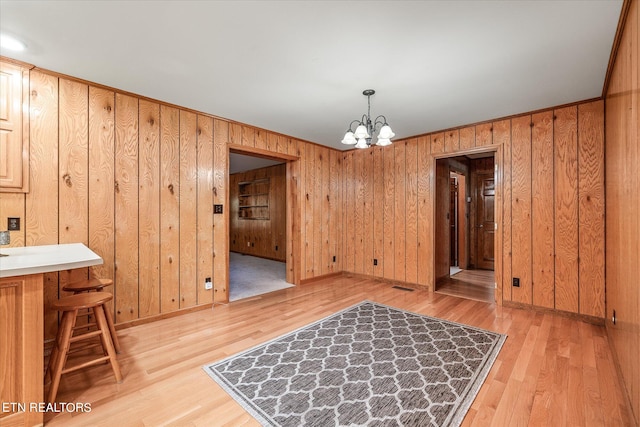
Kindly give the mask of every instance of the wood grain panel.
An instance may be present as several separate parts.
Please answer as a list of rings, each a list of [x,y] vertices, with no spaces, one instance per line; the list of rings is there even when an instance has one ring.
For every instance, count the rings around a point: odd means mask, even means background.
[[[138,240],[138,222],[139,218],[138,201],[138,138],[139,134],[138,99],[130,96],[117,93],[115,99],[115,167],[114,171],[115,185],[115,276],[116,302],[116,323],[137,319],[139,291],[138,282],[139,261],[138,254],[139,247]]]
[[[279,153],[279,146],[278,141],[279,139],[277,134],[270,132],[267,135],[266,141],[266,145],[265,149],[269,151],[275,152]]]
[[[532,274],[533,288],[533,305],[550,308],[554,308],[554,214],[553,205],[554,201],[553,176],[553,159],[549,154],[553,152],[553,111],[548,111],[532,115],[532,203],[532,215],[533,239],[532,254],[533,270]]]
[[[435,155],[437,155],[445,152],[445,137],[443,132],[439,133],[433,134],[431,136],[431,153]]]
[[[605,239],[604,202],[604,102],[598,101],[593,103],[578,105],[578,156],[579,238],[579,313],[597,317],[605,317],[604,302],[604,291],[605,287],[604,276],[604,245]]]
[[[304,226],[304,233],[305,245],[304,249],[305,265],[306,269],[303,274],[303,279],[314,277],[314,232],[315,211],[314,207],[315,175],[315,147],[311,144],[306,144],[303,148],[305,153],[304,157],[305,167],[305,188],[304,213],[305,217]]]
[[[444,138],[445,140],[445,152],[450,153],[455,152],[460,150],[460,133],[458,129],[450,131],[445,132]]]
[[[197,302],[196,292],[197,286],[197,186],[198,179],[197,156],[197,114],[180,110],[180,182],[179,195],[180,203],[179,207],[180,211],[180,308],[195,306]]]
[[[271,244],[268,248],[274,254],[274,258],[286,262],[287,258],[287,205],[288,201],[287,190],[287,165],[283,163],[272,167],[275,171],[275,175],[276,179],[273,183],[273,190],[270,195],[271,199],[270,203],[274,208],[273,212],[274,214],[271,220]]]
[[[264,130],[260,129],[255,129],[254,136],[254,147],[262,149],[266,149],[267,148],[267,144],[268,132]]]
[[[58,226],[59,209],[58,200],[58,136],[59,104],[58,79],[35,70],[30,76],[30,127],[29,131],[31,140],[30,149],[30,192],[26,194],[26,214],[25,218],[26,240],[26,246],[53,244],[57,244],[59,235]],[[57,331],[57,312],[49,308],[51,302],[58,298],[58,273],[49,273],[44,275],[44,335],[45,341],[54,337]]]
[[[406,207],[406,143],[397,143],[393,145],[394,149],[395,165],[395,183],[394,187],[395,199],[395,257],[394,280],[406,281]]]
[[[374,225],[374,200],[373,177],[375,173],[373,169],[373,150],[367,149],[360,157],[362,158],[361,177],[363,197],[362,204],[363,210],[362,233],[363,269],[363,273],[367,275],[373,275],[374,271],[373,259],[374,257],[374,240],[372,232]]]
[[[432,161],[430,153],[431,141],[431,136],[418,137],[417,150],[417,208],[418,212],[417,219],[417,248],[418,252],[417,257],[417,283],[428,286],[430,290],[434,290],[433,285],[433,254],[432,247],[433,213],[432,209],[433,205],[433,201],[431,191],[431,185],[433,173],[432,166]]]
[[[628,329],[619,324],[619,319],[624,319],[631,324],[630,300],[633,294],[626,284],[626,277],[633,272],[626,260],[635,251],[626,236],[633,231],[636,222],[626,213],[635,209],[632,193],[636,188],[634,176],[629,173],[635,162],[633,151],[628,142],[633,135],[633,122],[626,112],[632,109],[632,97],[630,96],[632,64],[632,56],[629,50],[631,46],[628,28],[623,34],[608,90],[606,101],[606,216],[606,322],[609,338],[618,358],[621,371],[628,379],[633,378],[633,371],[628,358],[633,341]],[[613,323],[613,310],[616,310],[616,324]],[[627,391],[630,396],[629,388],[634,384],[627,384]]]
[[[289,153],[294,153],[298,156],[298,160],[291,161],[287,163],[287,185],[286,185],[288,197],[287,206],[287,224],[288,230],[287,253],[287,273],[286,278],[288,282],[298,285],[301,283],[302,267],[301,269],[302,251],[302,199],[303,195],[302,174],[303,163],[300,159],[299,141],[294,138],[290,139]]]
[[[159,104],[140,99],[139,104],[139,155],[138,172],[139,222],[138,229],[140,250],[139,251],[139,292],[138,296],[139,312],[139,317],[145,317],[160,313],[160,187],[161,183],[160,170],[160,109]]]
[[[285,154],[289,154],[289,152],[290,138],[287,137],[283,135],[278,135],[277,139],[277,143],[276,150],[278,153]]]
[[[242,134],[241,142],[242,140],[242,145],[250,147],[254,147],[255,145],[255,130],[253,127],[247,126],[242,126]]]
[[[304,155],[300,147],[303,143],[302,141],[293,138],[289,138],[288,141],[289,145],[288,150],[288,154],[291,155],[298,156],[296,157],[300,158]],[[302,166],[302,164],[299,165]]]
[[[307,246],[306,235],[306,206],[307,202],[306,195],[307,190],[306,183],[307,174],[306,171],[307,168],[305,142],[292,138],[289,153],[295,153],[299,158],[296,165],[299,178],[297,188],[299,193],[298,202],[300,234],[299,235],[299,251],[291,256],[298,259],[296,262],[300,264],[300,280],[306,279],[306,250]]]
[[[241,124],[235,122],[231,122],[229,125],[229,142],[233,144],[242,145],[242,130],[243,128]]]
[[[554,124],[554,151],[555,241],[556,254],[555,263],[555,299],[556,309],[578,313],[578,215],[577,130],[577,107],[572,106],[561,109],[554,110],[555,119]]]
[[[384,168],[384,147],[372,147],[373,153],[372,165],[373,171],[373,228],[373,258],[377,260],[377,265],[373,266],[373,276],[382,278],[384,270]]]
[[[329,273],[339,272],[342,271],[342,246],[343,224],[342,209],[344,201],[342,194],[342,153],[335,150],[330,150],[329,188],[330,206],[329,238],[330,258],[330,266]]]
[[[95,277],[115,279],[115,232],[114,216],[115,208],[114,175],[115,131],[115,96],[114,92],[90,86],[89,91],[88,162],[88,191],[91,196],[89,199],[88,214],[89,219],[88,223],[89,247],[103,258],[104,264],[97,266],[91,267],[91,274]],[[117,291],[114,286],[110,291],[117,296]]]
[[[469,126],[459,130],[459,150],[467,150],[476,146],[476,126]]]
[[[180,309],[180,189],[180,113],[178,109],[162,105],[160,109],[160,181],[160,222],[159,226],[160,234],[160,312],[165,313]]]
[[[638,146],[640,119],[640,78],[639,69],[640,35],[640,8],[637,0],[624,3],[629,6],[627,18],[621,31],[620,44],[613,64],[611,77],[606,96],[606,156],[605,177],[606,193],[606,312],[607,339],[617,361],[616,366],[624,380],[622,393],[630,400],[635,417],[635,423],[640,424],[640,365],[637,358],[640,353],[640,289],[635,278],[640,277],[640,263],[629,260],[637,260],[640,252],[640,222],[636,213],[640,210],[639,174],[640,166],[640,153]],[[616,323],[612,322],[614,310],[616,314]],[[612,411],[607,411],[605,416],[609,416]]]
[[[383,273],[385,279],[393,280],[395,277],[395,223],[396,219],[395,214],[395,185],[396,181],[395,176],[395,164],[394,149],[396,144],[383,149],[384,157],[384,164],[383,168],[384,172],[384,205],[383,209],[384,217],[384,260]]]
[[[343,215],[345,227],[343,246],[344,250],[343,267],[346,272],[355,272],[355,240],[354,217],[355,204],[354,167],[354,151],[346,153],[343,157],[343,165],[345,178],[344,181],[344,207]]]
[[[88,92],[88,86],[83,84],[64,79],[59,79],[59,126],[58,202],[60,211],[58,243],[78,243],[88,244]],[[59,282],[60,290],[67,283],[88,278],[88,268],[84,268],[61,272]]]
[[[520,279],[520,287],[512,287],[512,300],[519,303],[532,304],[532,256],[531,252],[532,240],[531,205],[531,116],[524,116],[512,119],[512,245],[512,277]]]
[[[58,192],[60,213],[59,218],[59,243],[88,243],[88,185],[87,181],[88,173],[88,86],[61,78],[59,82],[59,139]],[[85,279],[87,272],[85,268],[83,272],[74,272],[80,280],[84,273]]]
[[[364,267],[365,257],[369,258],[369,253],[365,253],[363,245],[364,202],[364,185],[363,181],[364,177],[363,171],[364,163],[363,158],[365,154],[363,150],[357,150],[354,154],[354,173],[355,177],[354,182],[354,208],[352,212],[354,217],[354,239],[355,245],[354,268],[354,272],[360,274],[364,274]]]
[[[226,218],[229,218],[223,214],[215,214],[213,218],[213,245],[214,249],[213,270],[214,302],[228,302],[228,293],[229,249],[228,245],[229,241],[228,237],[229,227]],[[213,183],[214,189],[213,194],[214,198],[213,202],[224,206],[228,204],[228,184],[227,180],[228,172],[228,153],[227,144],[229,140],[229,127],[228,122],[216,119],[214,122],[214,144]],[[277,215],[284,219],[285,215],[284,210]]]
[[[331,222],[336,220],[332,216],[331,184],[330,173],[330,150],[327,147],[321,148],[322,171],[320,208],[322,212],[321,255],[320,263],[321,269],[321,274],[329,274],[332,270],[332,260],[330,243],[331,239],[330,226]]]
[[[213,281],[213,256],[214,252],[213,241],[213,153],[214,145],[213,136],[214,126],[213,119],[202,115],[197,115],[197,122],[197,243],[197,286],[196,290],[197,304],[210,304],[214,302],[213,291],[205,289],[205,279],[210,277]]]
[[[405,192],[406,204],[406,228],[405,235],[406,249],[405,256],[406,274],[405,281],[409,283],[418,283],[418,274],[417,270],[418,260],[418,238],[417,234],[418,208],[417,190],[418,172],[418,165],[417,161],[418,157],[417,139],[410,139],[406,144],[406,168],[405,172],[406,180],[406,188]]]
[[[323,209],[323,164],[325,163],[324,148],[319,145],[314,145],[314,170],[313,193],[312,191],[314,212],[313,243],[314,247],[313,254],[313,265],[314,277],[322,274],[324,264],[322,259],[323,253],[323,236],[326,223],[324,218],[327,213]]]
[[[511,301],[512,299],[511,285],[512,275],[511,230],[512,224],[511,218],[512,202],[512,188],[511,184],[512,176],[511,129],[511,120],[503,120],[493,124],[492,128],[493,142],[496,145],[502,145],[502,151],[502,208],[496,207],[497,211],[502,211],[502,251],[503,255],[502,262],[502,288],[497,291],[502,297],[502,301],[506,300]],[[498,286],[501,285],[498,281]]]
[[[485,123],[483,124],[476,125],[475,134],[476,135],[475,140],[475,146],[479,147],[491,145],[493,144],[493,123]]]

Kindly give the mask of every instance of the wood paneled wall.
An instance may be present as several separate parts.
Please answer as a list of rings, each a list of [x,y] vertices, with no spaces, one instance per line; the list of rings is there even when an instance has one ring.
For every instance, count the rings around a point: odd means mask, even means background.
[[[496,262],[496,275],[504,301],[549,308],[601,318],[604,314],[604,112],[602,101],[594,101],[423,136],[397,142],[388,147],[351,151],[344,154],[345,230],[345,247],[344,269],[350,272],[426,286],[433,290],[433,282],[443,268],[434,265],[434,254],[443,244],[436,238],[434,247],[431,236],[438,235],[433,225],[444,221],[438,218],[434,194],[436,187],[436,158],[454,156],[466,151],[498,150],[496,155],[499,195],[496,200],[496,220],[502,240],[495,251],[504,254]],[[520,277],[520,288],[511,287],[512,277]],[[448,169],[442,181],[448,187]]]
[[[287,200],[286,185],[286,163],[273,166],[230,175],[229,180],[230,229],[229,246],[232,251],[286,262],[286,204]],[[238,218],[239,207],[239,183],[269,178],[269,219],[259,219],[251,220]]]
[[[45,339],[54,338],[57,328],[57,313],[49,309],[50,302],[60,297],[62,286],[68,281],[92,275],[114,279],[114,308],[116,322],[121,323],[227,300],[229,233],[226,215],[213,215],[213,204],[228,205],[228,146],[234,145],[276,156],[285,155],[290,162],[286,165],[291,208],[287,213],[279,213],[293,229],[281,250],[286,253],[290,281],[295,282],[342,270],[342,204],[342,170],[340,152],[270,132],[44,71],[35,68],[30,71],[30,193],[0,193],[0,217],[14,216],[22,218],[22,230],[12,232],[12,246],[83,242],[104,259],[103,266],[48,274],[45,279]],[[214,290],[205,290],[204,284],[206,277],[212,277]]]
[[[636,424],[640,424],[640,313],[640,287],[637,282],[640,277],[640,222],[637,215],[640,210],[640,153],[638,140],[640,136],[640,74],[639,70],[640,30],[640,7],[637,0],[630,2],[625,26],[622,30],[620,42],[606,95],[606,231],[606,296],[607,304],[606,325],[610,341],[620,369],[635,418]],[[616,319],[613,323],[614,311]]]
[[[26,194],[1,193],[0,215],[24,218],[22,231],[12,232],[12,246],[84,242],[106,261],[99,267],[45,275],[45,338],[52,338],[56,332],[57,316],[47,305],[59,297],[61,287],[68,281],[92,275],[114,278],[114,309],[119,323],[227,299],[228,246],[229,238],[225,215],[213,215],[213,203],[226,204],[228,195],[228,143],[268,153],[288,155],[296,165],[286,167],[292,195],[290,226],[299,225],[279,247],[279,251],[286,252],[290,281],[297,282],[342,270],[342,199],[342,179],[341,152],[262,130],[82,82],[64,78],[34,69],[30,75],[31,192]],[[214,284],[214,292],[204,290],[204,280],[210,276]],[[282,212],[276,215],[283,219],[288,215]]]

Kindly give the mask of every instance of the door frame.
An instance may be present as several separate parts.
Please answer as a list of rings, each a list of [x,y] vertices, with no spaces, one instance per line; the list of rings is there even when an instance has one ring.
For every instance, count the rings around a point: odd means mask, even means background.
[[[229,153],[235,153],[273,160],[286,162],[286,233],[285,237],[286,243],[286,281],[295,285],[300,285],[301,271],[301,212],[300,189],[300,156],[278,153],[259,148],[244,146],[232,143],[227,143],[227,165],[229,161]],[[228,241],[230,234],[230,209],[225,209],[227,227],[226,234]],[[227,261],[227,289],[229,289],[229,265]],[[230,207],[229,195],[231,191],[227,191],[226,205]],[[229,188],[229,174],[228,172],[226,184]],[[228,261],[228,252],[226,256]]]
[[[435,292],[436,280],[436,244],[435,233],[436,215],[437,211],[436,206],[436,160],[457,157],[462,155],[494,152],[495,196],[495,215],[494,220],[496,227],[494,238],[494,248],[495,266],[494,270],[495,278],[495,283],[494,300],[498,305],[502,305],[503,299],[503,289],[504,283],[502,270],[503,260],[503,218],[504,214],[503,195],[503,172],[504,168],[503,153],[503,146],[501,144],[492,146],[478,147],[466,150],[461,150],[445,153],[431,154],[430,159],[430,164],[431,176],[429,188],[429,195],[432,208],[431,211],[431,220],[427,227],[430,229],[431,243],[431,253],[433,254],[431,270],[431,289]]]

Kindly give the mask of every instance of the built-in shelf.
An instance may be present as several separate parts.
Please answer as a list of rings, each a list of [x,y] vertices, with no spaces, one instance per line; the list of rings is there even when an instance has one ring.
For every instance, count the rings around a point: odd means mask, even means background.
[[[238,204],[238,217],[241,219],[262,220],[266,220],[270,219],[269,202],[270,180],[267,178],[251,181],[247,181],[238,183]]]

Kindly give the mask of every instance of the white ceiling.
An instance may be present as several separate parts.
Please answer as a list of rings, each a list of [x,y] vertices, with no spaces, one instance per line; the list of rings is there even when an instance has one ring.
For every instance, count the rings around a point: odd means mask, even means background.
[[[20,53],[1,50],[0,54],[50,70],[340,149],[349,148],[339,143],[349,123],[367,111],[363,89],[373,88],[372,115],[384,114],[399,138],[600,96],[623,0],[551,1],[66,1],[1,1],[0,6],[0,30],[23,40],[29,47]]]

